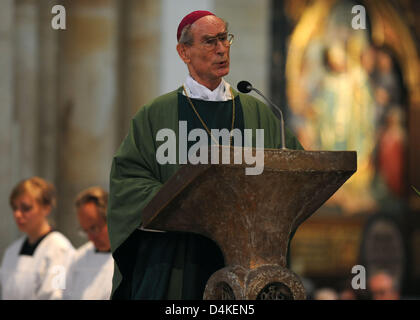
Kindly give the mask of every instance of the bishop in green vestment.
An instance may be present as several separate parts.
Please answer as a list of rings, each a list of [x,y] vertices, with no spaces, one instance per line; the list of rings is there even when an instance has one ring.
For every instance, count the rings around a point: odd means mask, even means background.
[[[178,53],[188,67],[189,75],[185,85],[174,91],[157,98],[141,108],[131,121],[129,132],[114,156],[110,176],[110,194],[108,212],[108,227],[113,255],[115,262],[112,299],[201,299],[208,279],[213,273],[224,266],[223,256],[217,245],[211,240],[199,235],[177,232],[151,232],[138,229],[142,223],[142,210],[171,176],[180,168],[179,164],[159,164],[156,159],[156,150],[165,142],[156,140],[157,132],[162,129],[171,129],[179,138],[179,121],[187,121],[187,132],[197,128],[209,130],[214,129],[253,129],[253,144],[255,145],[255,129],[264,129],[264,148],[279,148],[281,143],[280,122],[266,105],[253,97],[236,92],[221,78],[229,72],[229,52],[232,36],[228,35],[225,22],[208,11],[195,11],[186,16],[181,22],[178,29]],[[286,147],[290,149],[301,149],[302,147],[290,131],[286,130]]]

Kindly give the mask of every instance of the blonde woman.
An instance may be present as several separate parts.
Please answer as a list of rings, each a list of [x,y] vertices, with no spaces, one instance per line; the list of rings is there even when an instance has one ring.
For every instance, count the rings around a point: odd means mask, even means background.
[[[34,177],[21,181],[12,191],[10,198],[10,203],[15,221],[19,229],[25,235],[14,242],[7,248],[2,261],[0,276],[2,291],[2,299],[12,299],[16,300],[29,299],[61,299],[65,283],[65,276],[67,268],[74,254],[74,249],[68,239],[60,233],[53,230],[47,218],[51,211],[56,206],[55,190],[54,186],[43,179],[38,177]]]

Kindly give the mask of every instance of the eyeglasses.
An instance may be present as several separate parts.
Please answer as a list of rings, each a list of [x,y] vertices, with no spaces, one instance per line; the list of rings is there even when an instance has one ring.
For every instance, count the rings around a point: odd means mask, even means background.
[[[218,39],[222,44],[223,46],[228,47],[233,43],[234,35],[232,34],[224,33],[214,37],[209,37],[202,41],[202,45],[208,50],[212,50],[216,48],[217,47]]]

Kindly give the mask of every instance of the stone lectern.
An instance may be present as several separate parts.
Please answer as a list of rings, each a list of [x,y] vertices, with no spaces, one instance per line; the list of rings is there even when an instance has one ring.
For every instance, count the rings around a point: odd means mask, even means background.
[[[264,171],[259,175],[246,175],[244,169],[251,165],[243,164],[225,164],[185,165],[165,184],[143,211],[143,228],[167,231],[177,231],[197,233],[207,237],[216,242],[223,253],[226,267],[215,272],[208,280],[204,294],[204,299],[306,299],[305,290],[298,276],[286,268],[286,258],[289,236],[298,226],[321,206],[356,170],[357,165],[356,152],[350,151],[337,152],[331,151],[305,151],[264,149]],[[245,149],[229,147],[230,159]]]

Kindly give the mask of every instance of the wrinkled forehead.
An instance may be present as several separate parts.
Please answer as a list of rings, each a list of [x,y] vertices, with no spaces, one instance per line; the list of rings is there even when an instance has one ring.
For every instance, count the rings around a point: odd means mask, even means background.
[[[223,33],[227,31],[227,25],[222,19],[215,16],[206,16],[199,19],[193,23],[191,27],[191,31],[194,37],[199,39],[209,37],[213,37]]]

